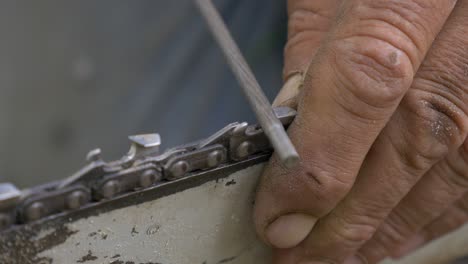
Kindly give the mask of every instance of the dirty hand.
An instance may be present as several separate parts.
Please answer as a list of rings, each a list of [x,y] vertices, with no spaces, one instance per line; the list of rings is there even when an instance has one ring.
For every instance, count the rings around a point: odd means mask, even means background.
[[[400,256],[432,239],[457,227],[468,219],[468,144],[466,140],[468,129],[468,0],[336,0],[290,0],[288,4],[289,22],[289,38],[285,51],[285,78],[292,82],[303,81],[295,73],[305,72],[305,77],[297,100],[298,114],[288,132],[302,159],[301,165],[292,170],[283,169],[274,156],[265,170],[258,189],[255,207],[255,225],[261,239],[275,248],[274,262],[278,264],[321,263],[375,263],[388,256]],[[283,91],[276,103],[294,105],[294,96]]]

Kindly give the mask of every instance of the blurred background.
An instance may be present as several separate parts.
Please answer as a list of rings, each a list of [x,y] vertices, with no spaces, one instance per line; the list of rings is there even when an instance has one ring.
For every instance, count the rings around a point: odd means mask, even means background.
[[[157,132],[162,135],[163,149],[205,137],[231,122],[240,121],[255,122],[253,115],[225,61],[191,0],[164,1],[144,0],[82,0],[78,1],[48,0],[39,1],[9,0],[0,2],[0,182],[10,181],[22,188],[68,176],[84,165],[85,155],[91,149],[101,147],[105,160],[116,159],[126,153],[129,147],[128,135]],[[281,86],[282,51],[286,35],[286,1],[255,0],[214,0],[267,95],[271,100]]]

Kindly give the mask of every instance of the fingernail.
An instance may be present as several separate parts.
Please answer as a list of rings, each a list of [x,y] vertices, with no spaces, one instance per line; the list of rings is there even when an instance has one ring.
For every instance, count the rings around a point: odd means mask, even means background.
[[[302,85],[303,75],[300,73],[296,73],[294,74],[289,76],[286,81],[284,85],[280,90],[280,91],[274,100],[272,105],[275,107],[282,106],[289,106],[293,108],[296,108],[297,104],[297,97],[299,93],[300,89]]]
[[[318,219],[309,215],[296,213],[282,216],[277,219],[268,226],[266,230],[266,237],[268,241],[273,247],[280,248],[291,248],[296,246],[305,239],[312,229]]]
[[[344,261],[344,264],[362,264],[366,263],[359,257],[357,256],[353,256],[349,258]]]

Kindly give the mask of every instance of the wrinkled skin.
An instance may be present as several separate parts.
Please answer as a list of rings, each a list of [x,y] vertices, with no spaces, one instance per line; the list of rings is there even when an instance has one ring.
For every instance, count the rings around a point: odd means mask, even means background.
[[[285,48],[285,80],[297,73],[304,73],[303,84],[296,98],[298,114],[288,132],[301,157],[301,165],[291,170],[282,168],[274,155],[265,170],[258,188],[254,214],[255,225],[260,238],[275,249],[274,264],[339,263],[376,263],[387,257],[399,257],[460,226],[468,220],[468,145],[466,141],[468,130],[468,0],[288,0],[289,30],[288,42]]]

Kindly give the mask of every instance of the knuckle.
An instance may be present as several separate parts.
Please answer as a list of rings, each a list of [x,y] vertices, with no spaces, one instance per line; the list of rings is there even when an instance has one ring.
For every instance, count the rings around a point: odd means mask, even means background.
[[[468,80],[468,57],[464,54],[465,52],[460,50],[455,52],[446,52],[450,49],[459,49],[457,48],[449,48],[445,49],[436,49],[431,54],[431,59],[423,64],[414,83],[414,89],[429,95],[427,100],[428,102],[427,106],[434,110],[433,113],[440,115],[445,119],[446,123],[451,123],[462,137],[466,137],[468,130],[468,107],[466,97],[468,88],[465,84]],[[440,51],[444,54],[439,55]],[[463,54],[462,56],[456,54]]]
[[[432,0],[428,1],[422,0],[405,1],[395,0],[376,0],[367,2],[361,5],[352,5],[351,10],[359,20],[359,24],[363,25],[355,30],[363,34],[368,33],[378,36],[395,46],[406,52],[416,68],[424,56],[425,52],[432,41],[429,36],[433,36],[437,34],[429,25],[435,23],[437,19],[445,19],[443,15],[438,15],[446,13],[450,10],[446,3],[442,4],[438,3],[443,1]]]
[[[416,102],[413,107],[417,107],[418,102],[420,107],[421,108],[413,110],[419,117],[422,126],[429,137],[446,146],[460,146],[466,137],[467,131],[468,131],[467,116],[463,110],[457,98],[441,93],[432,93],[420,96],[421,99]],[[408,102],[406,103],[410,104],[413,102]]]
[[[332,51],[333,62],[337,71],[337,76],[341,77],[339,83],[357,97],[374,106],[381,107],[389,104],[394,105],[399,101],[411,84],[414,74],[427,50],[427,30],[423,25],[428,24],[423,14],[427,14],[429,9],[435,10],[434,4],[426,4],[422,1],[375,0],[361,5],[345,5],[351,21],[345,21],[347,26],[340,30],[339,34],[329,41]]]
[[[405,52],[414,64],[415,68],[421,56],[426,52],[423,44],[425,40],[425,27],[421,25],[426,24],[424,15],[428,6],[424,6],[418,5],[416,1],[382,0],[376,0],[374,1],[366,1],[366,3],[361,5],[352,5],[349,12],[353,14],[359,27],[355,27],[352,34],[366,36],[371,36],[380,39]]]
[[[335,66],[335,75],[337,78],[339,94],[346,92],[366,104],[378,108],[387,108],[396,104],[404,94],[409,86],[413,77],[413,69],[408,57],[404,52],[385,41],[377,38],[365,36],[354,36],[349,38],[337,41],[331,44],[331,48],[333,56],[329,56],[335,60],[331,63]]]
[[[417,88],[415,83],[415,89],[411,89],[402,100],[399,111],[399,123],[408,129],[400,132],[404,140],[399,143],[393,144],[399,153],[408,164],[411,167],[419,170],[426,169],[428,164],[432,164],[445,156],[451,151],[460,146],[466,138],[467,130],[467,116],[454,101],[455,99],[447,96],[441,93],[431,93]]]

